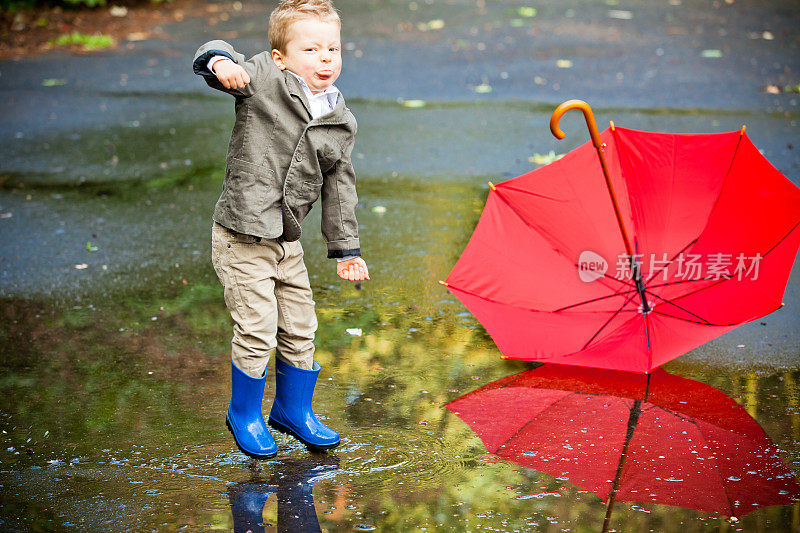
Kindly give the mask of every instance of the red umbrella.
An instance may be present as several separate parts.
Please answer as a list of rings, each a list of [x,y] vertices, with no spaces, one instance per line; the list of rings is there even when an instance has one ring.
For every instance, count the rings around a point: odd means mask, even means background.
[[[646,373],[672,359],[740,325],[778,309],[800,241],[800,190],[763,157],[743,131],[717,134],[653,133],[613,127],[599,134],[587,103],[570,100],[555,110],[550,129],[563,138],[557,122],[566,110],[577,108],[583,110],[593,138],[554,163],[494,186],[469,244],[444,283],[488,330],[505,358],[597,367]]]
[[[800,498],[800,487],[777,453],[777,449],[758,423],[734,400],[713,387],[659,370],[648,375],[547,364],[535,369],[507,377],[480,388],[447,404],[446,408],[459,416],[481,438],[489,453],[554,476],[593,492],[608,502],[606,528],[609,522],[614,500],[658,503],[739,517],[762,507],[787,504]]]

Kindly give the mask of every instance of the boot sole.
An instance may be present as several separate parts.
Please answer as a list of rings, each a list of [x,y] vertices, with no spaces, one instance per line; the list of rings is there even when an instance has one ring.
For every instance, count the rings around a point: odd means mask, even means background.
[[[323,445],[313,444],[300,437],[299,435],[288,427],[270,418],[266,422],[271,427],[282,433],[292,436],[304,444],[308,448],[313,451],[324,451],[332,449],[339,445],[341,441],[327,445]]]
[[[242,447],[236,437],[236,435],[232,428],[232,427],[226,415],[226,426],[232,435],[237,446],[241,452],[248,456],[252,458],[259,459],[266,459],[275,457],[277,455],[277,451],[271,454],[256,454],[249,452]]]

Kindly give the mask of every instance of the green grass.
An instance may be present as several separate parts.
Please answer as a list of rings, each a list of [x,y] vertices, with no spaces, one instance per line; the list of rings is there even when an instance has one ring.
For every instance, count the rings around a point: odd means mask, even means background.
[[[63,34],[50,42],[58,46],[82,46],[84,50],[93,50],[107,48],[114,44],[114,39],[109,35],[89,35],[74,31],[75,32]]]

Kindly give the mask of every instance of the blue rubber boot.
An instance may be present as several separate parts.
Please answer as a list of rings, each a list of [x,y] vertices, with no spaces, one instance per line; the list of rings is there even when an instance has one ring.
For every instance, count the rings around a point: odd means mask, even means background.
[[[321,533],[321,529],[315,507],[313,492],[314,483],[318,481],[328,479],[339,470],[339,462],[335,457],[326,455],[321,458],[309,456],[304,460],[285,462],[281,466],[277,466],[270,481],[277,486],[277,528],[279,532]]]
[[[232,361],[232,392],[230,405],[226,417],[227,426],[233,435],[236,443],[242,452],[249,456],[257,458],[267,458],[275,456],[277,452],[277,446],[264,422],[261,407],[266,379],[266,370],[262,378],[252,378],[239,369]]]
[[[280,431],[294,436],[312,450],[323,450],[332,448],[338,445],[340,441],[340,437],[338,433],[320,422],[312,411],[311,403],[318,375],[321,367],[315,360],[311,371],[292,366],[276,358],[276,396],[270,413],[268,422],[270,426]]]
[[[266,527],[271,524],[264,524],[263,509],[266,501],[275,490],[276,486],[260,483],[240,483],[228,488],[228,493],[233,520],[233,533],[266,533]]]

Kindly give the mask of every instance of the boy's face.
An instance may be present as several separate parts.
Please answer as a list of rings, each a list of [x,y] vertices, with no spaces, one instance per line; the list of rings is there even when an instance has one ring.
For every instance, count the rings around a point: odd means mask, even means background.
[[[334,83],[340,74],[342,66],[340,34],[338,22],[319,19],[314,17],[299,19],[289,27],[289,38],[284,51],[273,49],[272,54],[273,60],[281,70],[286,69],[298,75],[303,79],[314,94],[324,91]]]

